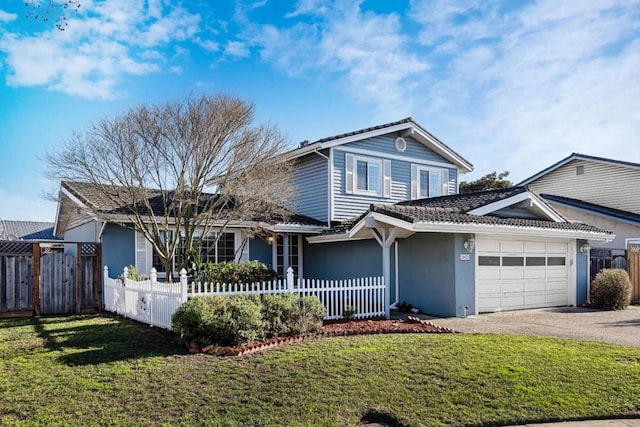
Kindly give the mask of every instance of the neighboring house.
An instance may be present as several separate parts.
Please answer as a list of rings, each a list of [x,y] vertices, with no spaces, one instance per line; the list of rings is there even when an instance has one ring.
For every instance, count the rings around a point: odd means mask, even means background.
[[[39,242],[47,243],[50,242],[61,242],[63,238],[55,237],[53,231],[54,227],[54,223],[50,222],[23,221],[7,220],[0,220],[0,240],[17,240]]]
[[[640,164],[574,153],[567,157],[526,179],[519,184],[539,194],[558,211],[569,219],[583,222],[613,232],[616,237],[611,241],[594,243],[593,248],[625,249],[627,240],[640,240]]]
[[[385,276],[387,306],[405,300],[425,312],[447,316],[457,316],[489,311],[578,304],[587,299],[587,256],[583,254],[587,240],[604,241],[613,238],[610,233],[591,226],[569,222],[534,193],[521,188],[457,195],[459,176],[472,170],[472,164],[409,118],[400,121],[302,144],[282,157],[294,161],[294,184],[297,190],[296,215],[286,220],[243,222],[231,224],[211,252],[211,261],[259,260],[270,265],[282,275],[290,265],[298,276],[313,279],[342,279],[373,276]],[[102,242],[103,261],[116,276],[125,265],[135,265],[144,272],[158,265],[148,244],[141,234],[114,224],[109,217],[118,209],[97,197],[90,184],[62,182],[56,222],[56,234],[70,241],[93,239]],[[261,228],[267,235],[255,236],[247,231]]]

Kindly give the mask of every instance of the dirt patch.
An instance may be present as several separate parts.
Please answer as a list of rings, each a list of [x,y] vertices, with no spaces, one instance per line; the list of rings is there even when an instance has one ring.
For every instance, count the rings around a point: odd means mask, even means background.
[[[410,317],[406,320],[351,320],[325,321],[321,332],[302,336],[280,337],[245,345],[232,347],[212,346],[201,348],[194,346],[189,347],[192,353],[203,352],[223,356],[239,356],[283,345],[304,342],[309,340],[328,337],[399,333],[455,333],[452,329],[434,324],[424,320]]]

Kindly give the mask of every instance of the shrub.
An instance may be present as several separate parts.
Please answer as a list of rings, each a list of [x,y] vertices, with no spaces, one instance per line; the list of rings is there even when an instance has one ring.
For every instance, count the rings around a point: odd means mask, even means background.
[[[270,281],[277,279],[277,273],[259,261],[252,261],[243,263],[224,262],[218,263],[204,263],[198,266],[194,273],[193,277],[195,281],[211,283],[230,284],[237,284],[254,283]]]
[[[129,265],[128,267],[127,265],[128,275],[128,279],[134,281],[143,281],[148,279],[148,277],[144,276],[135,266],[131,265]],[[119,278],[124,284],[124,273],[123,273],[118,276],[118,280]]]
[[[238,294],[239,295],[198,297],[192,298],[181,306],[172,317],[173,328],[180,338],[181,342],[187,344],[194,342],[201,346],[212,344],[228,346],[250,343],[264,338],[311,333],[321,330],[325,309],[320,300],[312,296],[301,297],[291,294],[267,295],[258,296],[254,295]]]
[[[238,295],[207,297],[194,297],[181,306],[172,317],[173,330],[179,335],[181,342],[188,343],[195,342],[202,346],[211,344],[224,345],[236,345],[249,343],[264,338],[264,322],[262,318],[260,300],[258,296],[239,294]]]
[[[627,308],[630,302],[631,296],[631,285],[629,277],[626,271],[621,269],[604,269],[599,272],[591,283],[590,296],[590,300],[592,305],[597,308],[611,310],[619,310]]]
[[[266,326],[266,336],[271,337],[306,334],[319,331],[322,326],[322,321],[326,312],[325,308],[321,302],[317,297],[310,296],[302,297],[292,294],[280,294],[272,295],[266,294],[262,296],[262,311]]]

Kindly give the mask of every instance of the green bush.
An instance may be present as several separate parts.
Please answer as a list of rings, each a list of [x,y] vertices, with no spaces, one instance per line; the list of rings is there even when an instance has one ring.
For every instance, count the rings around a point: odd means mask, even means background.
[[[188,344],[194,342],[201,346],[212,344],[227,346],[246,344],[261,339],[281,336],[298,335],[315,332],[321,330],[325,309],[318,298],[311,296],[301,297],[291,294],[265,295],[260,296],[241,294],[236,295],[207,297],[194,297],[182,305],[173,316],[172,321],[173,328],[183,343]]]
[[[135,266],[131,265],[129,265],[128,267],[127,265],[128,275],[128,279],[134,281],[143,281],[148,279],[148,277],[142,274]],[[118,276],[118,280],[119,278],[124,284],[124,272]]]
[[[236,284],[256,283],[261,282],[272,281],[277,279],[277,273],[259,261],[251,261],[242,263],[225,262],[217,263],[204,263],[198,266],[193,275],[194,281],[205,283]]]
[[[320,331],[322,325],[322,321],[326,311],[324,306],[318,298],[311,296],[302,297],[292,294],[280,294],[272,295],[266,294],[261,297],[262,303],[262,311],[266,326],[266,337],[274,337],[290,335],[298,335]]]
[[[611,310],[619,310],[626,309],[630,303],[631,295],[631,285],[629,277],[626,271],[622,269],[602,269],[596,276],[591,284],[590,295],[590,299],[592,306],[602,309]]]
[[[195,342],[202,346],[211,344],[224,345],[236,345],[249,343],[264,338],[264,322],[262,318],[260,300],[258,296],[239,294],[238,295],[205,297],[195,297],[183,304],[174,314],[172,320],[173,329],[179,335],[181,342],[187,343]]]

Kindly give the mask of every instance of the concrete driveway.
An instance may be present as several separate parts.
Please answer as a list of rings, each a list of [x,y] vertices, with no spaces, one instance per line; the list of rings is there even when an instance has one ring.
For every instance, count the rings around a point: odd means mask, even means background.
[[[640,347],[640,306],[631,306],[627,309],[620,311],[602,311],[591,309],[575,307],[564,307],[513,311],[476,315],[465,318],[429,318],[431,322],[464,333],[510,333],[573,338]]]

